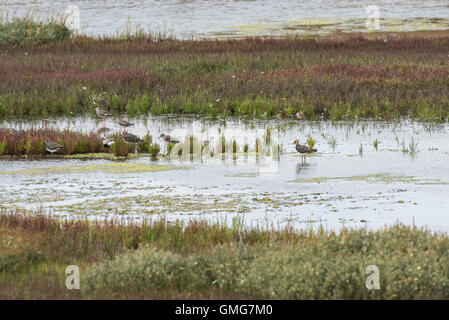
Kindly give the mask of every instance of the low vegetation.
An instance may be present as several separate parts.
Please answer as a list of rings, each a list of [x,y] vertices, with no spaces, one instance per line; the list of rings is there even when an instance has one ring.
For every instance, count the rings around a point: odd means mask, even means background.
[[[322,230],[295,231],[288,227],[281,230],[253,228],[246,228],[237,217],[230,226],[200,222],[180,223],[161,220],[136,224],[123,224],[114,222],[60,221],[39,213],[27,214],[3,210],[0,214],[0,299],[31,298],[152,298],[156,299],[177,298],[191,298],[350,299],[449,299],[449,239],[447,235],[431,233],[425,230],[399,225],[375,231],[345,229],[339,234]],[[67,265],[78,265],[81,277],[81,290],[69,290],[65,288],[66,269]],[[367,275],[365,271],[369,265],[377,265],[380,270],[380,290],[368,290],[365,285]]]
[[[49,154],[45,148],[45,144],[46,138],[65,146],[58,154],[68,155],[77,154],[90,153],[107,152],[103,145],[102,140],[99,136],[94,133],[86,134],[68,130],[61,130],[41,128],[34,128],[20,131],[4,128],[0,128],[0,156],[10,155],[11,156],[40,156]]]
[[[410,33],[387,35],[356,35],[318,39],[287,38],[277,39],[248,38],[237,40],[182,40],[147,37],[90,38],[85,36],[32,46],[0,44],[0,118],[28,118],[61,115],[94,114],[91,96],[100,94],[109,100],[108,111],[118,114],[125,112],[129,115],[200,114],[216,117],[238,116],[242,117],[351,120],[364,118],[389,120],[404,117],[422,120],[447,121],[449,111],[449,96],[447,84],[449,78],[447,48],[449,44],[449,32],[443,31],[433,36]]]
[[[51,19],[47,21],[39,21],[29,17],[8,19],[7,14],[4,10],[0,10],[0,45],[23,45],[27,46],[32,45],[47,44],[67,39],[69,39],[71,35],[71,31],[64,23],[62,18],[58,20],[54,19]]]

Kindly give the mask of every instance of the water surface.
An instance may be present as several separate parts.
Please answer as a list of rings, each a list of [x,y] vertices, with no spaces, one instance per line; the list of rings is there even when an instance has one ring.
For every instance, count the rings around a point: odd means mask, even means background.
[[[209,1],[195,0],[142,0],[124,1],[113,0],[109,1],[91,0],[63,0],[49,1],[8,0],[1,1],[22,17],[29,9],[36,10],[43,16],[63,14],[68,5],[75,5],[79,7],[81,32],[92,35],[115,34],[119,31],[124,32],[126,28],[139,26],[143,30],[161,31],[181,38],[192,37],[214,37],[256,35],[283,35],[291,33],[302,34],[324,34],[339,30],[344,32],[365,31],[366,7],[373,4],[378,5],[381,21],[381,31],[398,31],[440,29],[448,29],[449,6],[447,0],[401,0],[397,1],[343,0],[337,1],[307,0],[213,0]]]
[[[379,122],[309,122],[293,120],[250,121],[231,119],[225,122],[198,118],[177,118],[168,116],[137,119],[129,131],[142,136],[148,132],[157,137],[162,133],[168,133],[182,140],[187,133],[192,133],[201,141],[209,140],[214,147],[222,134],[229,141],[236,140],[238,147],[236,156],[217,156],[198,159],[162,158],[153,162],[149,157],[127,160],[120,171],[110,170],[110,160],[50,159],[44,160],[0,161],[0,206],[33,209],[44,208],[61,217],[78,218],[156,219],[164,216],[170,221],[178,219],[201,219],[231,222],[233,217],[241,217],[247,225],[272,226],[293,225],[297,228],[322,226],[328,229],[340,230],[342,226],[376,228],[400,222],[410,225],[424,226],[436,231],[449,231],[449,124],[431,124],[402,121],[393,123]],[[256,138],[262,138],[270,127],[272,140],[281,145],[283,152],[279,158],[255,156],[253,152]],[[102,125],[101,121],[85,118],[52,120],[48,125],[60,129],[67,128],[84,131],[98,130]],[[304,166],[292,143],[297,138],[304,142],[308,136],[314,137],[319,152],[308,158]],[[29,122],[5,122],[0,124],[7,127],[24,128],[42,125],[41,121]],[[135,170],[136,166],[148,167],[153,165],[173,167],[172,170]],[[120,130],[112,119],[105,124],[114,132]],[[247,157],[242,152],[246,142],[251,149]],[[415,145],[416,153],[410,153],[411,144]],[[378,140],[377,149],[373,143]]]

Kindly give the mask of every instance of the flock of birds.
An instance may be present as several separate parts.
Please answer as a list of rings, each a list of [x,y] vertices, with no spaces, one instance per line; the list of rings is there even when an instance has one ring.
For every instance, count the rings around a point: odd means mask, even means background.
[[[109,105],[110,103],[107,99],[94,95],[92,99],[93,104],[96,105],[95,111],[98,116],[103,120],[103,127],[98,132],[101,134],[110,130],[105,127],[105,120],[113,115],[105,110],[104,110],[99,107],[100,106],[104,107]],[[134,144],[143,141],[139,137],[133,134],[127,132],[125,128],[126,128],[135,124],[119,118],[117,122],[120,126],[124,128],[123,132],[119,134],[126,143],[130,143]],[[303,165],[305,163],[306,155],[317,152],[317,149],[311,148],[305,145],[300,144],[299,140],[295,140],[294,143],[296,151],[301,154],[302,161]],[[64,146],[48,139],[45,142],[45,146],[46,150],[52,154],[61,150],[64,149]],[[158,137],[167,143],[179,143],[179,141],[175,140],[170,135],[162,134]],[[108,148],[110,148],[114,142],[114,139],[110,136],[103,139],[103,145]]]

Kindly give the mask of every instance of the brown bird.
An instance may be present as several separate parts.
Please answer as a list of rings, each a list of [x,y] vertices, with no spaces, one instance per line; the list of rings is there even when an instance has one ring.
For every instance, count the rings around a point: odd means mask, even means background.
[[[124,127],[128,127],[133,125],[135,124],[122,119],[118,119],[117,122],[120,126]]]
[[[105,125],[105,119],[110,117],[113,115],[108,112],[104,110],[99,108],[100,107],[96,107],[95,110],[97,115],[102,118],[103,122],[103,125]]]
[[[143,141],[142,139],[141,139],[137,136],[133,134],[126,132],[126,130],[125,130],[122,135],[123,140],[128,143],[137,143]]]
[[[302,155],[302,162],[304,165],[305,161],[306,154],[314,153],[317,152],[317,149],[309,148],[309,147],[305,145],[301,145],[299,142],[299,140],[295,140],[294,142],[296,150],[296,151]]]
[[[126,132],[126,130],[124,130],[122,135],[121,133],[122,140],[126,142],[124,143],[129,143],[134,145],[134,150],[136,154],[137,152],[136,144],[139,142],[140,142],[144,141],[137,136],[133,134]]]
[[[45,149],[49,152],[53,154],[54,153],[60,150],[64,149],[64,146],[55,142],[52,141],[48,139],[46,139],[45,144]]]
[[[160,137],[163,141],[170,143],[174,143],[175,144],[180,142],[178,141],[173,139],[173,137],[172,139],[170,135],[161,134]]]

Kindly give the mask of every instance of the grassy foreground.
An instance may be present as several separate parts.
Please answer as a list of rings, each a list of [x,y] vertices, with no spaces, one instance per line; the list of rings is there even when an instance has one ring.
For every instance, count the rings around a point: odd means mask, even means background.
[[[58,221],[42,214],[26,215],[16,212],[2,211],[0,215],[0,299],[33,299],[54,298],[61,299],[84,298],[247,298],[322,299],[449,299],[449,240],[447,236],[404,226],[396,226],[373,232],[344,230],[339,236],[331,232],[294,231],[288,228],[278,231],[243,227],[240,220],[234,220],[231,227],[201,222],[182,223],[151,222],[141,225],[124,225],[117,223],[91,223],[84,221]],[[65,288],[65,267],[76,264],[80,269],[81,290],[69,290]],[[367,290],[365,268],[374,264],[380,268],[380,290]]]
[[[81,36],[48,44],[32,45],[0,45],[0,118],[49,116],[93,113],[92,95],[101,95],[109,100],[108,110],[117,114],[126,112],[130,115],[153,114],[204,114],[212,116],[270,117],[292,117],[302,119],[391,119],[406,117],[422,120],[447,121],[449,112],[449,73],[448,64],[449,30],[434,33],[410,33],[372,36],[358,35],[320,39],[283,38],[250,38],[238,40],[182,40],[147,37],[123,38],[92,38]]]

